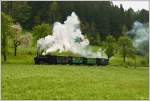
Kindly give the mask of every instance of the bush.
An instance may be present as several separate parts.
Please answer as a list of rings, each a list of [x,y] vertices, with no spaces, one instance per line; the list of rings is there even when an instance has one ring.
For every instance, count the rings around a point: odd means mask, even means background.
[[[145,66],[147,64],[146,60],[141,60],[141,64]]]
[[[35,43],[38,39],[39,39],[46,36],[51,33],[52,33],[52,29],[50,25],[48,24],[44,24],[44,23],[40,25],[36,25],[33,29],[33,35]]]
[[[33,55],[33,52],[29,51],[28,52],[27,54],[29,55]]]

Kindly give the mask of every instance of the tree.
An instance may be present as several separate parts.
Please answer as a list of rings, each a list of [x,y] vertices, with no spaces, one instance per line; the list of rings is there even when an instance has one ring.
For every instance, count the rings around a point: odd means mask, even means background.
[[[123,57],[123,61],[125,64],[126,60],[126,56],[130,56],[132,53],[133,48],[132,41],[127,37],[129,36],[125,35],[120,37],[119,36],[118,44],[119,52]]]
[[[58,3],[55,1],[51,3],[53,4],[50,5],[50,15],[51,23],[55,23],[53,22],[58,21],[60,20],[59,7]]]
[[[21,43],[22,47],[26,48],[31,45],[32,41],[32,34],[28,32],[25,33],[25,34],[21,36]]]
[[[104,46],[105,48],[105,52],[107,55],[109,60],[114,54],[115,50],[115,45],[116,47],[115,43],[115,39],[112,35],[108,35],[106,38],[106,41]]]
[[[130,54],[131,52],[130,56],[133,60],[134,58],[134,66],[136,69],[136,59],[137,49],[133,47],[133,49],[132,47]]]
[[[44,24],[38,25],[36,25],[33,29],[33,35],[35,43],[38,39],[39,39],[46,36],[51,33],[52,33],[52,29],[50,25],[48,24],[42,23]]]
[[[128,30],[126,26],[124,25],[122,28],[122,35],[127,35]]]
[[[97,27],[96,29],[96,25],[93,21],[92,23],[89,29],[88,28],[89,32],[88,31],[89,36],[88,34],[91,44],[93,45],[97,45],[98,44],[100,40],[100,36],[98,34]]]
[[[96,45],[101,45],[101,38],[99,33],[97,33],[96,38]]]
[[[81,19],[80,24],[80,28],[83,33],[89,33],[89,31],[91,27],[87,21],[82,21]]]
[[[134,12],[132,8],[129,8],[125,13],[125,24],[129,30],[130,29],[132,28],[133,21],[134,23]]]
[[[143,23],[145,23],[149,22],[149,11],[148,11],[144,9],[142,9],[138,14],[138,20]]]
[[[7,61],[7,53],[8,49],[7,51],[8,42],[7,44],[8,36],[10,36],[10,26],[11,26],[13,21],[11,17],[2,12],[1,15],[1,22],[2,20],[1,25],[1,32],[2,46],[2,53],[4,57],[4,61]]]
[[[21,41],[20,36],[22,35],[20,35],[22,31],[22,29],[19,23],[17,23],[11,26],[11,28],[12,31],[10,32],[12,32],[11,37],[13,40],[14,56],[18,55],[17,54],[17,48],[21,43]]]
[[[31,9],[31,7],[29,6],[27,1],[16,1],[18,2],[14,1],[3,1],[2,4],[2,11],[9,15],[13,18],[15,22],[19,22],[22,26],[23,24],[23,27],[28,27],[29,26],[28,23],[29,25],[29,20],[32,20],[30,19],[29,19],[31,15],[31,11],[30,13]]]

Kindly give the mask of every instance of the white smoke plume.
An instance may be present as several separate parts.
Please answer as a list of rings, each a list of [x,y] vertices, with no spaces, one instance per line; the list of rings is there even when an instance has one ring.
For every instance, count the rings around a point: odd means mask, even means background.
[[[52,35],[49,35],[44,38],[39,39],[37,42],[37,46],[40,51],[44,50],[43,51],[43,55],[49,54],[56,51],[62,52],[67,51],[69,51],[75,54],[79,54],[84,57],[91,57],[98,58],[102,57],[101,53],[103,52],[101,51],[94,53],[90,50],[86,48],[89,44],[89,40],[83,36],[81,31],[80,28],[80,22],[77,15],[76,16],[75,12],[72,12],[71,16],[68,16],[67,19],[63,24],[59,22],[55,22],[53,27],[53,31]]]
[[[147,24],[143,24],[137,21],[135,22],[134,22],[132,30],[131,30],[128,32],[131,37],[132,37],[133,41],[133,45],[137,48],[140,53],[144,55],[148,55],[149,51],[149,27],[147,22]]]

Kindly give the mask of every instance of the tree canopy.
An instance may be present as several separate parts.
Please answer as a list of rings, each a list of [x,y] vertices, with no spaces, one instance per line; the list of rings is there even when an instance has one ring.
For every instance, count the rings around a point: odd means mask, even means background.
[[[112,35],[108,35],[106,39],[105,46],[104,44],[105,48],[105,53],[107,54],[108,58],[108,59],[112,57],[114,54],[116,46],[116,42],[115,44],[116,41],[114,37]]]
[[[122,36],[121,36],[118,41],[118,46],[119,50],[118,48],[120,54],[124,57],[123,58],[124,64],[126,62],[126,58],[127,56],[131,56],[132,54],[133,49],[134,51],[133,45],[131,39],[128,39],[130,38],[126,35]]]
[[[44,24],[34,26],[33,29],[33,34],[34,40],[35,42],[41,38],[47,36],[47,35],[52,33],[52,29],[50,25],[48,24],[42,23]]]
[[[1,47],[2,51],[2,55],[4,56],[4,61],[8,60],[7,59],[6,55],[7,57],[7,52],[8,50],[7,49],[8,45],[7,41],[9,36],[11,35],[10,30],[11,32],[11,26],[13,22],[12,18],[9,16],[3,13],[1,15],[1,22],[2,20],[1,24],[2,26],[0,27],[2,27],[1,31],[1,35],[2,43],[1,42],[2,48]]]

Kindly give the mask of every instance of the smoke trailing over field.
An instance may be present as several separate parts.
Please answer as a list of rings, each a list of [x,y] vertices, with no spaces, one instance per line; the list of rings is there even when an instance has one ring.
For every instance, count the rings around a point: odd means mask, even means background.
[[[53,52],[59,51],[60,53],[66,51],[73,52],[71,53],[82,55],[80,56],[87,57],[94,57],[94,58],[98,57],[102,57],[101,52],[99,51],[95,53],[94,54],[91,50],[87,49],[87,47],[89,44],[89,40],[83,36],[81,31],[80,28],[80,22],[77,15],[76,16],[75,12],[72,12],[71,16],[68,16],[67,19],[63,24],[59,22],[55,22],[53,26],[53,31],[52,35],[49,35],[44,38],[39,39],[37,42],[37,46],[39,50],[39,51],[43,51],[43,55],[49,54]]]
[[[133,39],[133,43],[134,47],[136,47],[139,52],[143,55],[148,55],[149,51],[149,27],[147,22],[147,24],[143,24],[137,21],[135,22],[134,22],[132,30],[131,30],[128,32],[132,39]]]

